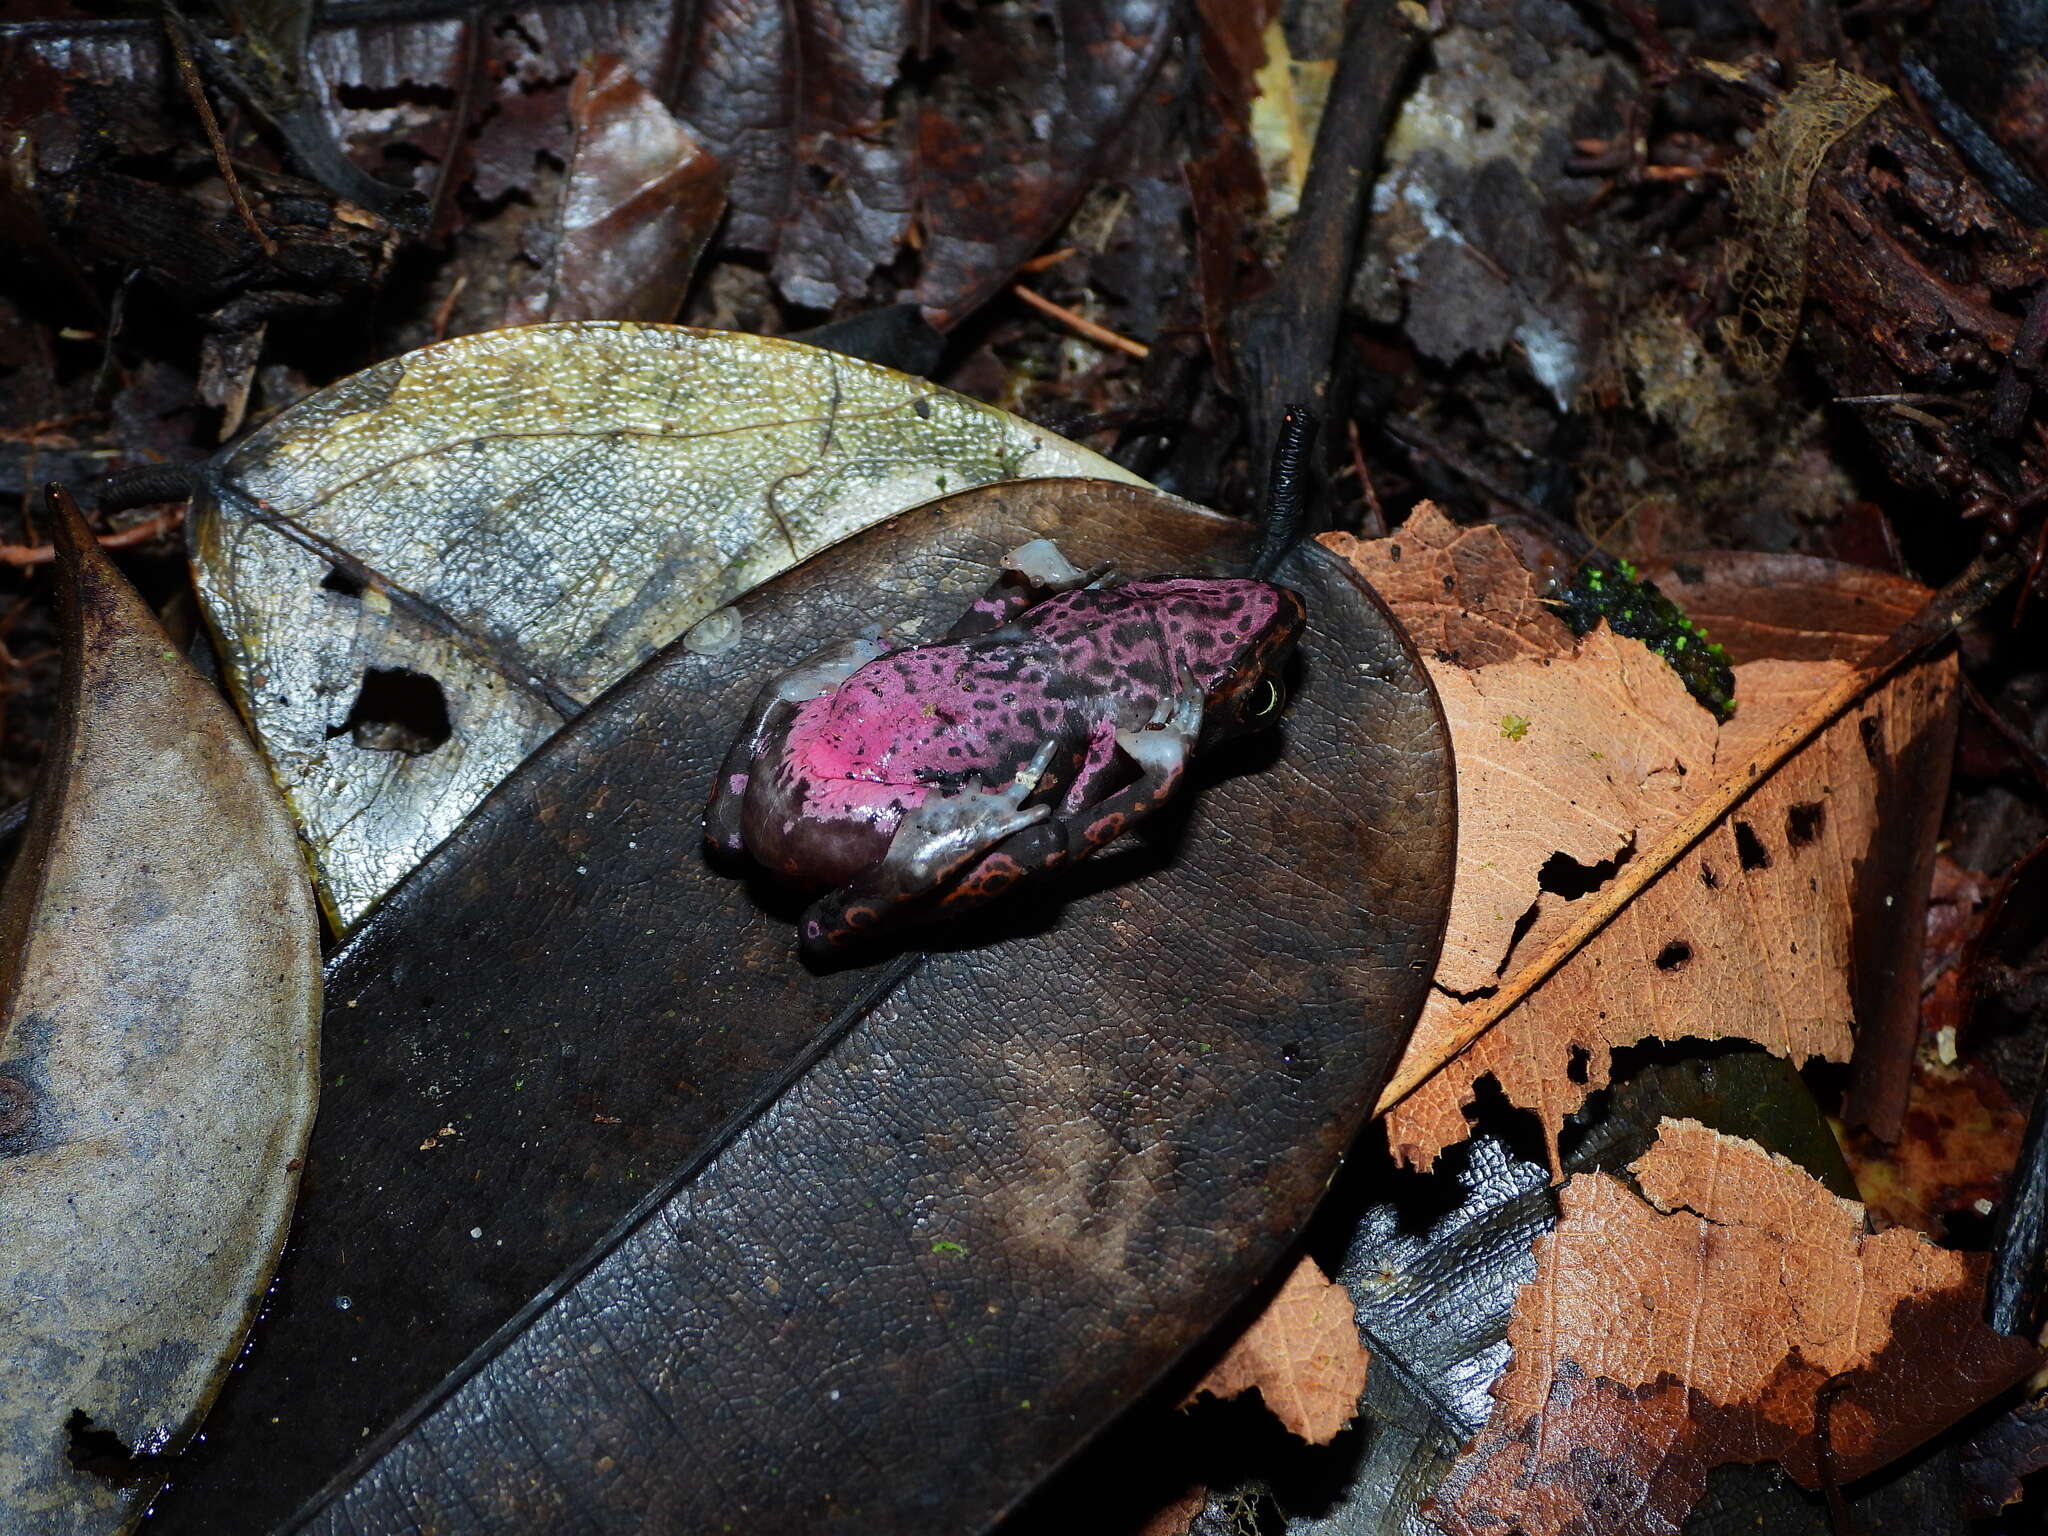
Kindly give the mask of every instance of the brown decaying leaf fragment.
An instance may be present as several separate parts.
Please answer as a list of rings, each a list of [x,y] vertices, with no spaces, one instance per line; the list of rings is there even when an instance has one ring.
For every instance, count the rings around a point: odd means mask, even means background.
[[[1403,1064],[1432,1060],[1455,1034],[1463,1001],[1487,995],[1572,926],[1590,896],[1545,889],[1544,869],[1558,853],[1585,872],[1641,854],[1798,712],[1850,672],[1846,659],[1867,649],[1871,634],[1799,632],[1799,661],[1755,659],[1737,667],[1739,714],[1719,729],[1646,647],[1599,630],[1576,645],[1536,600],[1536,583],[1499,532],[1459,531],[1429,508],[1384,540],[1337,542],[1418,637],[1451,726],[1463,809],[1457,888],[1438,982]],[[1558,972],[1388,1116],[1395,1150],[1408,1162],[1425,1163],[1468,1132],[1463,1108],[1481,1077],[1493,1076],[1511,1102],[1536,1109],[1550,1135],[1608,1075],[1612,1050],[1650,1038],[1751,1038],[1792,1059],[1848,1059],[1856,1001],[1850,979],[1870,925],[1912,898],[1910,889],[1865,889],[1878,826],[1925,800],[1931,768],[1908,774],[1905,763],[1944,764],[1956,717],[1951,660],[1914,667],[1825,731],[1637,897]],[[1903,593],[1868,602],[1872,633],[1884,634]],[[1751,634],[1769,632],[1750,601]]]
[[[1460,528],[1432,502],[1422,502],[1392,537],[1363,540],[1344,532],[1324,536],[1324,545],[1353,564],[1400,615],[1423,655],[1471,668],[1516,658],[1547,658],[1569,651],[1573,640],[1565,623],[1541,603],[1541,582],[1517,557],[1505,531],[1492,523]]]
[[[67,660],[60,728],[46,760],[29,831],[0,898],[0,1512],[0,1527],[45,1536],[113,1532],[141,1515],[225,1376],[272,1275],[291,1209],[315,1097],[320,988],[317,922],[299,844],[266,770],[220,695],[189,668],[64,498],[54,521]],[[75,1469],[67,1454],[75,1412],[142,1457],[121,1485]]]
[[[506,324],[591,320],[670,321],[680,306],[697,260],[717,225],[725,205],[723,168],[683,123],[673,116],[616,55],[597,55],[578,73],[568,96],[573,139],[558,207],[546,233],[552,249],[540,253],[536,279],[512,296]]]
[[[946,7],[932,7],[922,48],[959,61],[925,93],[914,144],[915,217],[923,235],[917,296],[931,322],[944,330],[966,316],[1063,221],[1084,190],[1093,169],[1179,34],[1179,8],[1158,0],[1052,0],[1028,13],[993,6],[960,13],[962,25],[951,25]],[[858,200],[835,189],[834,203],[859,209]],[[874,152],[868,142],[841,134],[865,156]],[[784,291],[801,302],[810,302],[785,281]]]
[[[1311,1257],[1299,1260],[1265,1307],[1187,1396],[1184,1407],[1205,1394],[1222,1401],[1256,1389],[1268,1410],[1293,1434],[1312,1444],[1327,1444],[1353,1420],[1366,1385],[1369,1357],[1359,1338],[1353,1303],[1345,1286],[1329,1279]]]
[[[1832,1195],[1793,1163],[1692,1121],[1665,1121],[1657,1144],[1633,1166],[1646,1200],[1607,1174],[1578,1175],[1562,1188],[1560,1225],[1534,1245],[1540,1272],[1519,1297],[1510,1330],[1513,1362],[1493,1390],[1498,1407],[1446,1479],[1426,1513],[1451,1536],[1491,1536],[1513,1527],[1535,1536],[1677,1529],[1716,1465],[1777,1461],[1806,1488],[1862,1477],[1917,1446],[2025,1376],[2040,1357],[2031,1343],[1997,1334],[1979,1322],[1984,1257],[1944,1250],[1903,1229],[1866,1237],[1861,1206]],[[1824,1448],[1817,1404],[1827,1395]]]

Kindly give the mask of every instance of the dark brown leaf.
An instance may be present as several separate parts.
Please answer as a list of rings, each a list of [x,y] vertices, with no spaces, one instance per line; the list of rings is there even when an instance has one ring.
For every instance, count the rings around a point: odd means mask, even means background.
[[[1738,665],[1760,659],[1858,661],[1873,642],[1905,624],[1925,601],[1926,589],[1908,578],[1807,555],[1745,551],[1704,551],[1644,567],[1643,574],[1678,604]]]
[[[359,98],[404,99],[410,111],[399,126],[362,111],[360,154],[407,143],[437,165],[441,234],[450,231],[454,188],[475,169],[487,197],[530,180],[530,120],[497,145],[499,119],[527,118],[515,96],[551,86],[593,54],[613,54],[686,123],[732,175],[728,243],[768,255],[778,289],[794,303],[819,308],[871,300],[871,283],[912,244],[923,253],[914,295],[937,324],[949,326],[986,299],[1065,219],[1175,37],[1180,9],[1168,0],[1056,0],[1041,8],[934,8],[928,18],[909,5],[727,0],[679,9],[649,0],[531,7],[510,27],[471,15],[321,27],[311,43],[312,72]],[[57,64],[70,73],[162,100],[168,73],[152,24],[92,24],[89,45],[53,26],[20,44],[21,60]],[[119,190],[104,176],[92,182],[96,206]],[[329,115],[350,122],[347,104],[328,102]],[[502,81],[500,101],[490,102],[486,81]]]
[[[817,976],[794,963],[791,901],[705,866],[697,818],[718,758],[760,681],[867,620],[951,622],[1009,547],[1050,535],[1078,562],[1115,556],[1126,571],[1241,569],[1249,546],[1240,526],[1149,492],[1094,482],[1031,482],[962,493],[841,544],[736,604],[738,644],[712,657],[671,646],[541,751],[363,927],[330,972],[329,1083],[296,1258],[271,1327],[213,1435],[221,1455],[165,1506],[164,1531],[266,1529],[510,1319],[517,1323],[376,1447],[375,1465],[312,1528],[405,1529],[434,1509],[459,1529],[553,1529],[563,1500],[611,1529],[803,1531],[858,1513],[869,1529],[977,1530],[1139,1393],[1274,1263],[1330,1176],[1421,1003],[1446,909],[1451,855],[1450,769],[1441,719],[1418,663],[1364,587],[1319,549],[1300,552],[1286,574],[1310,599],[1302,685],[1279,732],[1207,761],[1205,789],[1173,823],[1083,868],[1060,901],[1023,901],[930,953]]]
[[[934,8],[935,47],[956,54],[958,66],[935,84],[918,119],[918,214],[924,237],[918,299],[942,329],[967,315],[1060,225],[1086,186],[1089,172],[1156,71],[1177,29],[1180,8],[1163,0],[1054,0],[1033,13],[990,7],[963,13],[972,23],[956,27],[943,23],[946,8]]]
[[[1962,1451],[1961,1472],[1968,1491],[1968,1514],[1974,1518],[1988,1518],[2021,1496],[2021,1479],[2048,1466],[2048,1395],[2037,1395],[1995,1421],[1972,1439]]]

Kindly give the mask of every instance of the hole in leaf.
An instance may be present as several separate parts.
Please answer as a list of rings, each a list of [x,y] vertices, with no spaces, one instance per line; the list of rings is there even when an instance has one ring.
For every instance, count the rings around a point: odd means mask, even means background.
[[[401,668],[387,669],[369,668],[346,719],[326,731],[329,740],[348,733],[360,749],[422,755],[443,745],[453,733],[443,688],[433,676]]]
[[[1661,949],[1656,958],[1655,963],[1657,968],[1664,971],[1677,971],[1693,958],[1693,952],[1689,944],[1682,940],[1672,940]]]
[[[1585,1047],[1578,1045],[1572,1045],[1567,1068],[1568,1078],[1572,1083],[1583,1086],[1589,1082],[1591,1051]]]
[[[1704,887],[1710,890],[1715,890],[1719,888],[1720,880],[1715,870],[1703,861],[1700,867],[1700,878]]]
[[[1624,849],[1617,858],[1590,865],[1582,864],[1562,851],[1554,852],[1539,871],[1539,888],[1568,900],[1576,900],[1598,889],[1614,877],[1622,864],[1631,856],[1633,849]]]
[[[349,597],[360,598],[367,587],[367,582],[355,576],[338,565],[331,565],[320,583],[321,589],[336,592]]]
[[[1790,847],[1797,848],[1811,844],[1818,838],[1825,825],[1825,808],[1819,801],[1793,805],[1787,812],[1786,832]]]
[[[91,1417],[81,1409],[74,1409],[66,1420],[67,1458],[74,1469],[120,1486],[137,1486],[161,1479],[173,1458],[135,1451],[113,1432],[95,1426]]]
[[[1744,871],[1753,871],[1770,867],[1771,861],[1769,854],[1751,824],[1745,821],[1738,821],[1735,825],[1735,836],[1740,865]]]

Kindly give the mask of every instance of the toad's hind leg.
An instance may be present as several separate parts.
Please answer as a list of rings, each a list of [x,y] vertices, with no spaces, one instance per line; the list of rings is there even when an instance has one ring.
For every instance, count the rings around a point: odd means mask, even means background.
[[[799,928],[800,946],[805,955],[818,959],[914,913],[921,902],[994,846],[1047,820],[1053,814],[1047,805],[1025,805],[1053,760],[1058,743],[1049,740],[1014,778],[991,787],[967,787],[944,794],[932,793],[904,815],[881,862],[855,882],[818,900],[805,914]]]
[[[1095,803],[1031,829],[984,855],[938,898],[937,916],[950,919],[993,901],[1024,882],[1098,851],[1169,802],[1184,784],[1186,765],[1200,732],[1204,696],[1194,679],[1183,670],[1176,696],[1162,702],[1153,719],[1141,730],[1116,732],[1116,746],[1140,769],[1137,779]]]
[[[1104,562],[1084,572],[1073,565],[1050,539],[1037,539],[1013,549],[1004,557],[1002,574],[950,629],[945,639],[955,641],[973,638],[1003,626],[1047,598],[1097,583],[1111,571],[1111,563]]]
[[[719,771],[704,816],[706,845],[721,853],[736,854],[744,850],[742,812],[753,763],[777,732],[787,726],[798,705],[830,693],[860,668],[895,649],[877,629],[869,629],[850,641],[817,653],[766,685],[758,694]]]

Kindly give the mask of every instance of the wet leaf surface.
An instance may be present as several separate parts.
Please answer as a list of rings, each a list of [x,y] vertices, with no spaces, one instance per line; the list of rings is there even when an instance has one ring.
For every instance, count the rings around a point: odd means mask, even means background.
[[[1285,573],[1310,599],[1304,671],[1280,732],[1204,762],[1205,787],[1178,821],[1079,870],[1070,903],[1030,899],[931,954],[813,976],[794,962],[793,902],[703,863],[698,818],[715,765],[760,681],[868,621],[951,623],[1010,547],[1049,535],[1077,562],[1115,557],[1126,572],[1243,569],[1242,526],[1126,486],[1034,482],[951,497],[844,544],[735,604],[737,641],[714,656],[674,645],[528,763],[363,929],[331,966],[327,1093],[299,1237],[274,1318],[212,1437],[220,1456],[165,1506],[164,1531],[268,1528],[525,1305],[534,1305],[433,1400],[316,1528],[400,1529],[431,1508],[461,1527],[548,1528],[563,1500],[619,1527],[704,1529],[746,1507],[755,1529],[808,1529],[830,1507],[879,1528],[971,1529],[988,1521],[1141,1390],[1279,1257],[1356,1128],[1423,995],[1448,894],[1451,774],[1439,716],[1411,653],[1348,570],[1310,550]]]
[[[313,853],[324,901],[340,926],[352,925],[538,744],[619,677],[731,597],[852,531],[952,488],[1046,473],[1133,478],[1093,453],[924,381],[793,342],[677,328],[591,323],[488,333],[397,357],[315,394],[230,449],[215,464],[193,526],[198,578],[236,696],[256,729]]]
[[[0,902],[0,1355],[0,1503],[8,1529],[41,1533],[113,1532],[141,1513],[224,1377],[275,1269],[315,1103],[319,988],[318,921],[290,820],[232,711],[188,666],[73,513],[58,524],[66,656],[62,724],[38,788],[34,819]],[[105,1444],[120,1482],[73,1466],[74,1428],[86,1450]]]
[[[724,171],[717,161],[615,55],[601,55],[581,68],[569,91],[570,138],[560,199],[545,230],[529,236],[537,280],[514,294],[508,324],[587,320],[669,321],[675,318],[699,257],[724,212]]]

